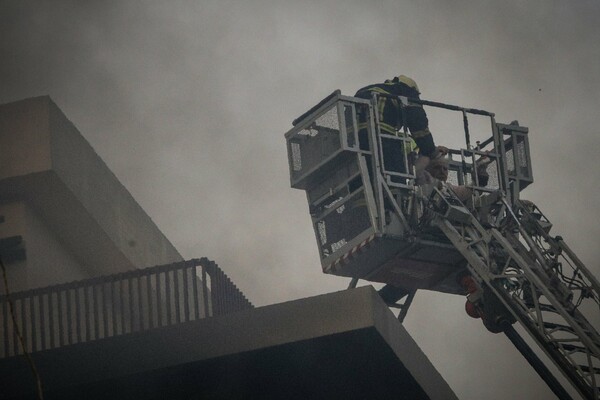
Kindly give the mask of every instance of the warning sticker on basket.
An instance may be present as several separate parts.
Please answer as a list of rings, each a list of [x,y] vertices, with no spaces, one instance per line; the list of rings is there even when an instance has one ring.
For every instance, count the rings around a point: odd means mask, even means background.
[[[332,244],[331,247],[333,252],[335,252],[344,246],[348,242],[344,239],[341,239],[341,240],[337,242]]]

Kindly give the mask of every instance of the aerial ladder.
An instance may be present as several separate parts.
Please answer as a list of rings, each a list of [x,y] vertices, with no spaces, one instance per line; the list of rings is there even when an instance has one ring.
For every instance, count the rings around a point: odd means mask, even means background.
[[[362,280],[386,284],[379,292],[389,306],[399,309],[398,318],[402,322],[417,290],[422,289],[466,296],[470,316],[480,317],[488,330],[506,335],[560,399],[571,399],[570,395],[512,326],[517,321],[583,398],[600,400],[600,337],[598,330],[600,311],[600,284],[561,237],[550,235],[552,223],[534,203],[520,198],[521,191],[533,183],[527,128],[514,121],[509,124],[496,123],[494,114],[487,111],[404,97],[394,97],[402,107],[416,106],[454,111],[462,117],[465,143],[463,148],[449,150],[449,181],[419,184],[413,167],[414,155],[405,150],[401,168],[385,158],[383,148],[388,145],[411,149],[410,136],[404,127],[393,136],[380,130],[376,105],[381,93],[368,100],[342,95],[338,89],[293,122],[293,128],[285,134],[292,188],[305,189],[323,272],[351,278],[350,288]],[[469,116],[489,118],[489,137],[472,145]],[[489,180],[482,186],[477,166],[481,159],[486,159]],[[469,196],[458,198],[456,187],[465,187]]]

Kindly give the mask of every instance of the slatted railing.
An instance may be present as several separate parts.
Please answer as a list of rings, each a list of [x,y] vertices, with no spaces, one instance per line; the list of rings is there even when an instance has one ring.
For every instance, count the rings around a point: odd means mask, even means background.
[[[203,258],[72,282],[10,294],[12,309],[21,335],[28,351],[33,352],[176,324],[224,314],[253,307],[242,293],[213,261]],[[0,299],[0,358],[22,354],[21,345],[13,322],[8,299],[3,289]]]

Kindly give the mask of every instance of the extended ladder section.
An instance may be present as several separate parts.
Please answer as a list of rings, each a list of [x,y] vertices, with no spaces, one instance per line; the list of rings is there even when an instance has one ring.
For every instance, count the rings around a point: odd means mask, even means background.
[[[510,210],[500,224],[483,226],[476,220],[458,222],[445,218],[435,218],[433,223],[440,228],[465,257],[469,269],[484,291],[492,292],[505,308],[487,311],[484,297],[482,306],[484,322],[490,331],[501,332],[512,317],[519,322],[585,398],[598,399],[600,380],[600,337],[596,329],[584,315],[598,316],[600,300],[598,282],[578,259],[560,237],[551,237],[548,233],[549,222],[535,206],[518,202]]]
[[[516,124],[497,124],[492,113],[422,100],[396,97],[402,107],[424,107],[455,111],[462,117],[465,148],[449,151],[449,181],[417,185],[410,135],[405,128],[392,135],[381,132],[375,107],[379,94],[370,101],[342,95],[337,90],[295,121],[286,138],[292,188],[305,189],[322,266],[325,273],[383,283],[400,288],[411,294],[405,304],[407,308],[417,288],[467,296],[490,331],[507,333],[516,320],[583,397],[600,400],[600,336],[597,329],[600,322],[600,286],[598,281],[560,237],[550,235],[552,224],[536,205],[520,198],[520,192],[533,182],[527,129]],[[471,145],[470,115],[489,118],[492,135]],[[477,162],[486,157],[488,181],[484,187]],[[466,276],[476,283],[477,291],[468,290],[460,281]],[[385,149],[395,145],[404,151],[393,153],[394,161]]]

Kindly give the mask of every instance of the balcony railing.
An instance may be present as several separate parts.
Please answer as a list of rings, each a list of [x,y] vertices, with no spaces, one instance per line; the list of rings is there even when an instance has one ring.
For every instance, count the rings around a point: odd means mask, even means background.
[[[13,322],[8,299],[5,294],[0,296],[0,359],[23,353],[18,336],[19,331],[29,353],[43,350],[167,326],[252,308],[253,306],[214,261],[202,258],[62,284],[10,294],[13,312],[18,328],[17,332]]]

